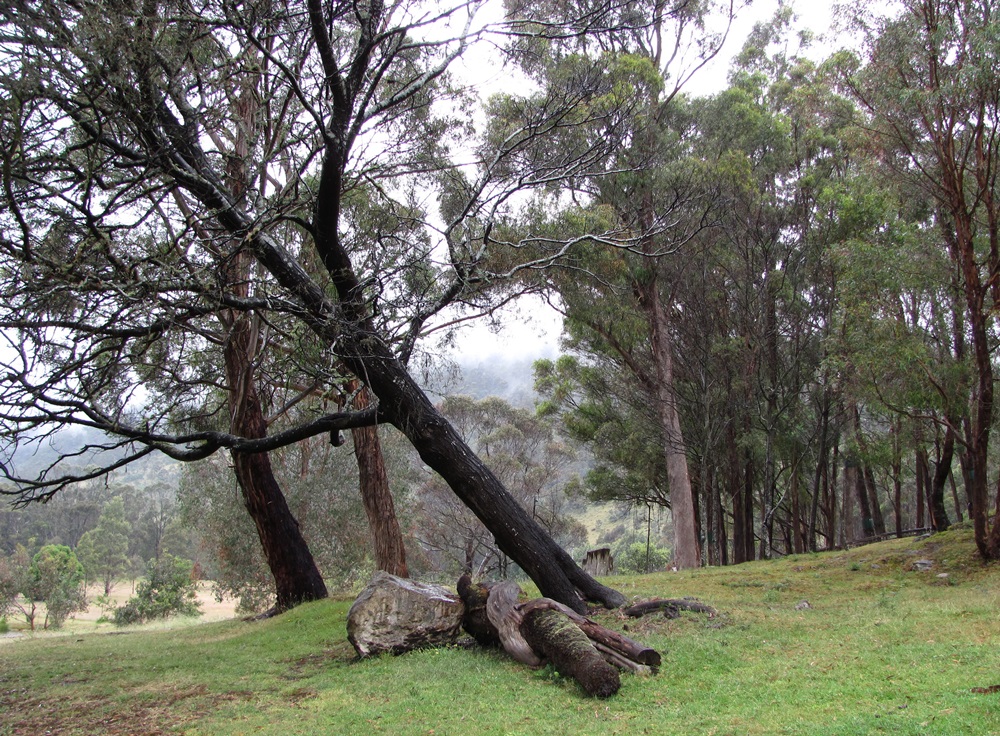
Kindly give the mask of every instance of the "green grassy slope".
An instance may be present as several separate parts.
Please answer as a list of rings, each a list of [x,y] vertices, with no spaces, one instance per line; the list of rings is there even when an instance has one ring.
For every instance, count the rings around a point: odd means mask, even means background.
[[[604,612],[599,620],[663,651],[665,664],[654,678],[623,677],[621,693],[608,701],[592,700],[550,670],[532,671],[492,652],[448,648],[356,663],[344,633],[348,600],[305,605],[277,619],[258,623],[222,622],[169,631],[78,635],[0,645],[0,734],[369,734],[751,734],[1000,734],[1000,692],[981,692],[1000,683],[1000,567],[978,564],[968,532],[956,531],[921,540],[897,540],[841,553],[807,555],[735,567],[610,579],[611,583],[633,598],[693,596],[720,609],[718,618],[687,614],[673,621],[656,616],[630,622]],[[914,571],[911,563],[922,558],[935,562],[929,572]]]

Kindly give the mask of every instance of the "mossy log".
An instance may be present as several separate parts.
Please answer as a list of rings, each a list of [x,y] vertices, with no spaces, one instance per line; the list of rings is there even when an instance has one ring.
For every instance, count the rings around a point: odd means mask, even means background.
[[[594,642],[597,647],[612,663],[621,668],[626,668],[640,674],[648,674],[661,664],[661,656],[657,651],[603,626],[557,602],[546,598],[538,598],[521,605],[521,615],[526,616],[531,610],[540,609],[556,610],[564,614]]]
[[[595,648],[586,634],[566,615],[550,608],[536,608],[526,613],[520,627],[521,632],[532,649],[543,656],[563,675],[573,677],[589,695],[604,698],[614,695],[620,687],[619,671],[607,662],[599,651]]]
[[[575,678],[588,694],[604,698],[614,694],[621,685],[617,670],[628,670],[638,674],[652,674],[662,662],[658,652],[599,624],[556,601],[548,598],[539,598],[521,603],[522,590],[512,581],[490,584],[473,583],[467,574],[458,581],[458,592],[466,607],[463,623],[466,629],[481,645],[492,646],[499,643],[514,660],[535,668],[547,660],[561,673]]]

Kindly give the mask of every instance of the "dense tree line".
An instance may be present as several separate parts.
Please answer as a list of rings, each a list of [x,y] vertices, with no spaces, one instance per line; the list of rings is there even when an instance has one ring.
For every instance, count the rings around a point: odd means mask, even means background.
[[[674,374],[671,399],[680,409],[684,454],[693,481],[700,547],[713,564],[834,547],[914,528],[943,528],[971,517],[983,558],[996,558],[997,519],[984,485],[997,473],[989,448],[995,325],[988,316],[996,243],[996,89],[992,62],[995,22],[988,6],[974,3],[909,2],[899,14],[863,28],[865,47],[816,63],[792,46],[789,8],[753,32],[731,72],[729,89],[708,98],[675,98],[659,129],[669,166],[657,166],[657,192],[676,206],[670,257],[649,260],[645,253],[580,249],[576,274],[550,279],[564,310],[570,356],[536,366],[544,411],[562,414],[566,433],[592,446],[599,465],[586,477],[590,496],[675,505],[678,491],[648,438],[672,441],[657,426],[657,319],[639,279],[658,278],[670,336]],[[624,216],[612,198],[627,190],[621,185],[576,216]]]

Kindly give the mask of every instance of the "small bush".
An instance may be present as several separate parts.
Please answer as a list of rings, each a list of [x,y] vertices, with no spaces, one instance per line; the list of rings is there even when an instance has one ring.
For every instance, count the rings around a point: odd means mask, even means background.
[[[9,631],[9,625],[5,616],[0,619],[0,635],[7,634]]]
[[[191,561],[166,554],[158,562],[152,560],[148,565],[146,577],[138,584],[135,595],[114,611],[113,622],[119,626],[141,623],[174,615],[201,616],[200,605],[196,600],[197,584],[192,575],[193,565]]]
[[[648,550],[645,542],[634,542],[628,545],[619,547],[614,556],[616,571],[621,574],[654,572],[665,569],[670,557],[670,549],[650,544]]]

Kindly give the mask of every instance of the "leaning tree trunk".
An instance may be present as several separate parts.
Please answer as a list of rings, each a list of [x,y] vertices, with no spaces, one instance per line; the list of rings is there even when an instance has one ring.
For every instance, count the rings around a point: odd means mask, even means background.
[[[493,473],[465,443],[449,422],[443,417],[384,343],[368,329],[346,329],[340,333],[338,344],[345,361],[356,374],[365,376],[370,387],[379,400],[379,410],[409,439],[424,463],[440,475],[464,504],[473,512],[493,535],[499,549],[521,567],[538,586],[543,595],[555,599],[580,612],[585,611],[585,601],[589,600],[613,607],[622,605],[626,599],[622,594],[599,583],[579,567],[575,562],[507,491]]]

